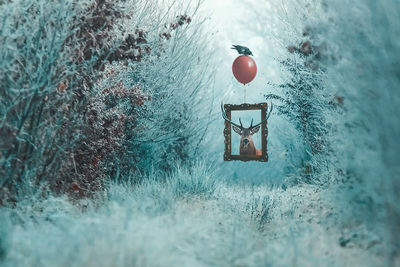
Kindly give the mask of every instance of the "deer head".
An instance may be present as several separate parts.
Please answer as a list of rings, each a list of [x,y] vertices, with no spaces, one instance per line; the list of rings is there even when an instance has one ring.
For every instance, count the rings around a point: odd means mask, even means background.
[[[265,119],[259,123],[255,125],[253,125],[253,118],[250,125],[251,126],[247,128],[243,127],[240,117],[239,120],[240,125],[237,124],[228,119],[228,118],[223,107],[223,104],[221,102],[221,106],[222,116],[225,121],[229,122],[231,124],[234,131],[241,136],[240,143],[240,155],[254,155],[258,154],[253,141],[252,136],[254,134],[258,132],[261,124],[268,120],[273,108],[272,104],[271,102],[271,107],[269,112]]]

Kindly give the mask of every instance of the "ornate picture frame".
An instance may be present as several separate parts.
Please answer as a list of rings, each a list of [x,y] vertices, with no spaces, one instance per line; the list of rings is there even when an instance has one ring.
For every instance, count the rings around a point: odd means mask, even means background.
[[[268,130],[267,125],[267,121],[264,121],[261,125],[261,147],[262,155],[232,155],[232,136],[231,134],[232,130],[231,123],[225,120],[225,126],[223,131],[225,140],[224,142],[225,144],[224,161],[231,161],[235,160],[246,161],[257,161],[266,162],[268,161],[267,144]],[[261,110],[261,121],[265,120],[267,112],[268,107],[268,103],[251,104],[245,103],[237,105],[233,104],[224,104],[225,113],[229,120],[231,120],[231,111]]]

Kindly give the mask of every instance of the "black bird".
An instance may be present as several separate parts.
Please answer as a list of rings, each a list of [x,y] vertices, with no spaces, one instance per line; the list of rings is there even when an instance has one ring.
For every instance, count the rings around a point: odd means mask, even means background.
[[[230,49],[236,49],[240,55],[246,55],[246,56],[250,55],[254,56],[253,55],[249,48],[244,46],[238,45],[231,45],[234,46]]]

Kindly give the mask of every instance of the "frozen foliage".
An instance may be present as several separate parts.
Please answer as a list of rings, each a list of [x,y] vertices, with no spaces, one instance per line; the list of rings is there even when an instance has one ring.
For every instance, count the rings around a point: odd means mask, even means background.
[[[288,190],[265,187],[238,187],[219,183],[215,186],[216,178],[203,164],[197,164],[195,168],[177,170],[174,174],[167,177],[151,174],[140,185],[128,183],[109,185],[105,195],[100,195],[90,201],[82,201],[75,205],[62,198],[31,199],[21,200],[15,209],[1,208],[1,216],[3,255],[3,266],[51,266],[58,265],[81,266],[226,266],[307,265],[377,265],[381,258],[365,249],[377,242],[375,234],[368,236],[368,241],[362,240],[368,233],[360,226],[355,235],[344,233],[342,228],[336,225],[336,214],[331,204],[321,198],[321,190],[315,186],[294,187]],[[349,248],[345,249],[339,243],[338,238],[342,238]],[[193,178],[182,180],[189,172]]]
[[[0,209],[0,263],[5,266],[379,266],[398,266],[400,262],[399,148],[400,125],[397,121],[399,105],[400,7],[398,1],[298,0],[288,1],[272,0],[267,2],[243,1],[246,13],[254,12],[259,22],[253,25],[254,32],[281,49],[276,59],[283,68],[282,83],[265,85],[276,90],[267,97],[276,101],[277,110],[274,129],[280,129],[281,136],[271,134],[270,147],[279,146],[289,149],[284,163],[271,157],[269,165],[258,165],[259,184],[255,185],[243,179],[235,183],[223,174],[224,167],[207,155],[207,148],[200,145],[209,114],[201,111],[214,104],[206,85],[213,67],[209,52],[201,21],[196,21],[192,11],[176,2],[164,11],[164,1],[157,3],[142,1],[55,2],[50,6],[41,1],[0,1],[1,29],[0,63],[1,109],[1,161],[2,205]],[[270,168],[285,169],[290,164],[292,170],[279,172],[279,184],[268,181]],[[69,194],[60,194],[55,180],[65,184]],[[22,12],[30,21],[18,20],[18,12]],[[43,22],[43,13],[48,18],[49,24]],[[75,19],[84,15],[83,22]],[[58,17],[66,18],[61,24]]]
[[[326,157],[329,150],[329,144],[327,136],[329,129],[327,126],[325,115],[329,109],[330,99],[322,94],[324,88],[323,81],[325,75],[323,71],[304,66],[306,63],[303,58],[295,60],[291,59],[283,61],[282,65],[287,67],[290,75],[292,76],[290,81],[284,84],[278,85],[284,95],[269,94],[265,95],[266,99],[272,99],[277,104],[278,115],[282,115],[286,116],[300,134],[305,146],[302,164],[299,167],[303,169],[304,182],[316,184],[320,170],[327,163],[322,161],[324,153]]]
[[[399,84],[400,41],[399,36],[400,22],[396,17],[400,10],[400,5],[398,1],[366,1],[354,3],[349,1],[343,1],[343,6],[339,6],[335,1],[327,1],[327,8],[335,22],[329,29],[325,35],[326,40],[335,52],[336,60],[332,63],[327,82],[329,88],[343,95],[345,111],[342,118],[336,122],[338,126],[335,141],[335,153],[338,160],[338,165],[345,173],[346,178],[355,182],[342,193],[346,198],[364,202],[366,212],[359,214],[357,205],[350,209],[357,220],[363,222],[370,227],[374,228],[383,223],[385,229],[384,238],[388,244],[388,259],[387,264],[399,264],[400,240],[399,236],[400,214],[399,196],[400,180],[400,158],[398,154],[399,148],[400,125],[398,121],[398,108],[400,104]],[[345,205],[339,200],[337,205]]]
[[[400,4],[396,1],[290,1],[283,3],[279,1],[270,1],[265,8],[268,13],[263,14],[260,7],[256,9],[260,18],[271,20],[273,29],[261,31],[268,39],[281,44],[286,51],[279,58],[290,58],[288,75],[283,79],[292,91],[283,91],[283,102],[291,99],[299,94],[298,86],[309,83],[312,94],[305,100],[297,99],[302,105],[310,105],[319,108],[306,110],[312,112],[323,132],[317,128],[309,127],[312,138],[323,137],[329,149],[323,153],[311,153],[309,160],[314,163],[318,163],[319,171],[312,176],[312,183],[316,182],[325,189],[323,194],[324,198],[330,198],[335,208],[339,213],[336,221],[351,233],[361,226],[380,237],[373,244],[380,244],[387,265],[397,265],[399,260],[399,207],[398,202],[399,176],[399,162],[397,137],[399,136],[400,126],[396,119],[400,98],[398,88],[400,82],[398,72],[400,41],[398,36],[399,22],[395,14],[399,12]],[[289,103],[283,111],[296,115],[296,106]],[[303,76],[293,84],[293,67],[298,67],[296,73]],[[298,137],[308,139],[302,129]],[[346,248],[346,237],[339,242]],[[315,75],[322,70],[324,75],[320,77]],[[296,116],[290,115],[288,119],[297,120]]]
[[[201,18],[192,18],[196,13],[196,8],[176,2],[125,1],[121,2],[97,0],[93,1],[20,1],[1,2],[1,58],[0,83],[1,91],[0,114],[1,118],[0,163],[1,186],[0,201],[15,201],[17,195],[25,195],[24,188],[46,182],[54,192],[74,192],[86,197],[100,189],[108,178],[118,179],[137,171],[143,171],[153,165],[168,170],[174,161],[190,160],[198,154],[198,146],[207,124],[207,116],[199,114],[199,109],[209,105],[208,90],[205,86],[210,78],[210,71],[207,67],[211,57],[206,45],[207,37],[201,31]]]
[[[65,78],[71,70],[61,70],[67,65],[68,59],[64,57],[62,49],[64,41],[73,29],[69,29],[74,11],[72,3],[53,1],[49,4],[42,2],[13,1],[13,2],[1,4],[1,49],[0,72],[1,102],[0,110],[1,118],[1,172],[2,199],[8,198],[7,188],[13,195],[24,189],[15,184],[28,183],[36,176],[36,172],[47,173],[46,166],[53,167],[57,164],[57,160],[64,147],[61,140],[66,136],[59,134],[59,130],[62,126],[62,108],[63,98],[69,98],[71,95],[64,97],[54,90],[59,84],[55,77],[61,80]],[[53,102],[51,106],[45,104],[49,101]],[[55,151],[56,146],[60,147]]]

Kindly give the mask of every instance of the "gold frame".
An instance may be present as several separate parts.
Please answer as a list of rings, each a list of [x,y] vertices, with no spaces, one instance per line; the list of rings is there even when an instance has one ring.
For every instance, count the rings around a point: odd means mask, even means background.
[[[224,136],[225,140],[224,142],[225,144],[224,161],[231,161],[235,160],[248,161],[257,161],[266,162],[268,161],[267,144],[268,131],[267,124],[267,120],[261,124],[261,145],[262,155],[232,155],[231,146],[231,123],[225,121]],[[261,121],[265,119],[267,111],[268,105],[267,103],[251,104],[244,103],[239,105],[231,104],[224,104],[225,113],[229,120],[231,120],[231,111],[235,111],[240,110],[238,111],[251,110],[261,110]]]

